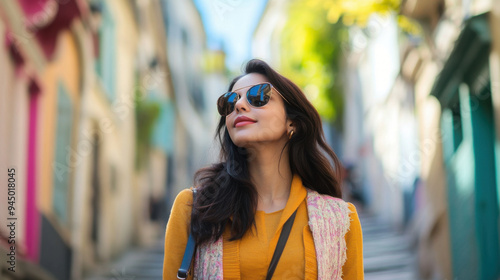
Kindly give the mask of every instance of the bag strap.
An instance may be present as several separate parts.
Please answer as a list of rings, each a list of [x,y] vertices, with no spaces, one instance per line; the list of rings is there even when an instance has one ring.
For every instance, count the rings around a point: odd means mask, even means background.
[[[296,214],[297,210],[295,210],[295,211],[285,223],[283,226],[277,245],[273,254],[273,256],[269,266],[268,271],[266,278],[266,280],[270,280],[271,279],[273,275],[280,258],[285,246],[291,230]]]
[[[190,231],[185,251],[181,265],[177,273],[177,278],[180,279],[186,279],[191,265],[195,250],[196,246],[194,238],[192,232]],[[196,191],[197,190],[193,189],[193,204],[194,206],[195,194],[196,196]]]

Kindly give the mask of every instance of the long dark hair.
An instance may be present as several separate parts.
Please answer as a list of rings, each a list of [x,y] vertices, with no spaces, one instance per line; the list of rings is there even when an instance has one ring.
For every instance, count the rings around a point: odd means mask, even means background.
[[[248,169],[248,162],[251,158],[245,149],[237,146],[232,142],[225,124],[225,117],[221,117],[215,134],[221,144],[220,162],[198,170],[194,177],[194,184],[197,189],[197,195],[193,205],[193,211],[191,221],[191,229],[197,244],[212,240],[215,241],[221,237],[227,225],[230,224],[231,240],[236,240],[242,238],[247,230],[254,224],[254,217],[257,205],[257,194],[254,186],[250,180],[250,175]],[[304,186],[317,192],[335,197],[341,198],[341,164],[336,155],[326,143],[319,114],[297,85],[275,71],[265,62],[254,58],[247,63],[244,75],[234,78],[229,86],[229,92],[242,76],[252,73],[258,73],[264,75],[268,80],[290,103],[284,102],[287,117],[294,123],[294,134],[288,142],[289,162],[292,174],[300,175]]]

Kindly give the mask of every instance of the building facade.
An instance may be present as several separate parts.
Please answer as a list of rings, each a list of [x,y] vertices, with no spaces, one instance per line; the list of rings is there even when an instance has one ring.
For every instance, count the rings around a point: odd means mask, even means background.
[[[148,244],[163,233],[167,207],[161,205],[167,198],[167,185],[173,172],[168,170],[168,159],[173,158],[177,113],[170,69],[162,3],[155,1],[85,1],[77,0],[55,1],[20,1],[0,1],[0,117],[1,121],[0,164],[3,169],[15,171],[2,175],[2,180],[15,179],[15,211],[11,216],[17,218],[14,231],[2,225],[0,229],[0,278],[17,279],[80,279],[100,265],[109,262],[124,253],[130,246]],[[15,273],[9,270],[10,265],[4,257],[12,251],[15,255]],[[0,211],[1,224],[7,224],[9,213]],[[2,207],[11,195],[3,191],[0,195]],[[15,238],[15,249],[11,250],[9,239]]]
[[[466,3],[459,1],[415,1],[414,5],[403,7],[403,13],[417,20],[423,27],[425,42],[423,48],[413,50],[419,66],[413,77],[415,85],[416,100],[421,127],[420,145],[426,148],[422,156],[422,167],[428,201],[426,211],[431,218],[426,231],[421,233],[423,255],[435,255],[437,262],[422,262],[422,272],[425,277],[458,277],[480,279],[495,279],[499,277],[500,257],[498,223],[499,200],[498,165],[499,113],[498,106],[500,66],[499,46],[500,34],[498,27],[500,20],[500,7],[496,1],[471,1]]]

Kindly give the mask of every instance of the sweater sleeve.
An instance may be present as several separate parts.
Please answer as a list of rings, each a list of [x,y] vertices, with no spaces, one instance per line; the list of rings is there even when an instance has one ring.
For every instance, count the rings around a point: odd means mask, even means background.
[[[345,235],[347,250],[347,259],[343,267],[343,275],[342,279],[347,280],[353,280],[364,279],[363,252],[363,241],[361,225],[359,219],[356,209],[354,205],[348,202],[349,210],[351,211],[350,216],[351,222],[349,231]]]
[[[191,215],[192,203],[192,191],[189,189],[185,189],[178,194],[173,205],[166,229],[164,251],[163,274],[163,280],[177,279],[177,272],[180,267],[187,242],[189,229],[189,223]],[[192,274],[187,278],[188,279],[192,279]]]

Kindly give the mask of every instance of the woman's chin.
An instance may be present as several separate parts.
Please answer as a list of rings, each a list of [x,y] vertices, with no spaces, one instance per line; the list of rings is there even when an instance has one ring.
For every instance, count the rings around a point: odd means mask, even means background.
[[[233,142],[235,145],[241,148],[247,148],[252,147],[256,143],[255,139],[241,137],[241,139],[235,139]]]

